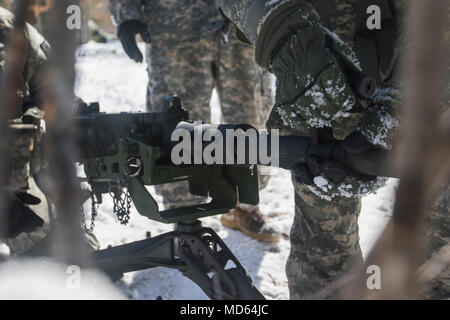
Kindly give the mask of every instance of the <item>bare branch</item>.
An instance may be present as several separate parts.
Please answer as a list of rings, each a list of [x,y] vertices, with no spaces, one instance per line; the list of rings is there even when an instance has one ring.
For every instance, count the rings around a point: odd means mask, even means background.
[[[425,1],[417,0],[412,3],[407,28],[410,38],[405,57],[406,63],[404,67],[406,95],[402,110],[402,128],[399,142],[396,147],[395,172],[401,172],[401,181],[397,193],[393,217],[376,244],[366,262],[366,266],[377,265],[382,269],[382,290],[369,290],[366,285],[365,268],[351,289],[347,291],[347,298],[373,298],[392,299],[415,298],[419,297],[420,282],[417,277],[417,271],[424,259],[425,245],[426,206],[434,200],[439,186],[449,182],[449,169],[450,150],[446,134],[439,125],[445,80],[445,51],[449,48],[444,36],[448,19],[448,0]]]
[[[73,138],[73,112],[75,71],[74,67],[75,59],[75,52],[77,45],[77,30],[69,30],[66,25],[67,9],[70,5],[80,5],[79,1],[57,0],[51,10],[50,15],[51,25],[56,26],[49,31],[49,41],[52,46],[52,50],[50,55],[48,76],[50,81],[50,86],[44,94],[43,103],[48,125],[48,133],[46,137],[46,156],[50,165],[50,175],[52,199],[55,204],[59,223],[54,241],[60,246],[56,258],[68,263],[83,266],[88,263],[85,246],[82,237],[81,225],[79,212],[81,203],[79,192],[79,185],[76,175],[75,161],[76,157],[76,147]]]

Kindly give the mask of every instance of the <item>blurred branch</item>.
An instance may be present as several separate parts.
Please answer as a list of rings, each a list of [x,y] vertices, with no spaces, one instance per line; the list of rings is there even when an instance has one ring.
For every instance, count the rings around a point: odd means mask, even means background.
[[[422,1],[422,0],[411,1],[411,9],[407,25],[409,41],[405,57],[404,73],[406,94],[402,107],[402,126],[399,143],[396,147],[396,157],[393,161],[396,172],[401,172],[401,179],[396,198],[393,217],[375,245],[366,262],[366,266],[357,279],[346,292],[345,298],[407,299],[418,298],[421,284],[417,276],[417,271],[424,260],[425,244],[426,208],[435,198],[439,186],[449,182],[449,170],[450,151],[448,138],[440,125],[441,106],[446,78],[445,67],[445,53],[448,48],[444,35],[448,21],[448,0]],[[367,276],[366,268],[371,265],[378,265],[381,270],[381,290],[369,290],[366,285]]]
[[[80,218],[80,207],[81,203],[79,191],[80,187],[76,177],[76,170],[74,159],[76,159],[76,148],[71,128],[73,128],[73,111],[75,71],[74,67],[75,61],[75,52],[77,45],[77,30],[69,30],[66,24],[67,15],[66,10],[70,5],[80,5],[80,1],[66,0],[57,0],[49,13],[52,27],[49,31],[49,41],[52,46],[52,50],[49,59],[48,79],[50,84],[43,96],[43,106],[46,113],[46,119],[48,127],[48,132],[45,138],[45,150],[47,159],[50,164],[49,171],[51,197],[55,204],[58,223],[54,242],[59,245],[56,258],[70,264],[76,264],[84,267],[88,262],[85,245],[83,239]]]

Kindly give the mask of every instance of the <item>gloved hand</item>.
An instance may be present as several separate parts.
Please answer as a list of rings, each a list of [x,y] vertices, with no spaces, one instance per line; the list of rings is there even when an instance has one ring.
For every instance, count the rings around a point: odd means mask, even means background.
[[[342,140],[356,129],[362,114],[358,111],[359,101],[351,87],[347,74],[349,69],[353,72],[359,72],[358,67],[355,63],[356,59],[350,49],[327,33],[320,26],[312,25],[296,31],[290,36],[275,53],[271,62],[271,68],[277,79],[277,85],[275,110],[281,117],[285,123],[295,130],[307,131],[311,128],[333,127],[333,136],[338,140]]]
[[[391,149],[396,136],[399,130],[400,124],[400,118],[399,109],[397,106],[397,102],[402,100],[402,91],[390,84],[379,86],[379,89],[373,99],[369,100],[358,127],[358,131],[372,144],[383,149]]]
[[[319,197],[330,201],[336,197],[346,197],[350,198],[375,192],[384,185],[387,179],[378,177],[364,175],[354,172],[341,163],[330,158],[316,153],[312,147],[304,162],[296,164],[293,169],[293,177],[295,181],[304,185],[308,186],[309,190]],[[336,142],[343,153],[343,157],[345,160],[345,154],[355,154],[367,152],[375,147],[370,143],[359,133],[355,132],[349,136],[342,142]]]
[[[11,188],[4,188],[4,207],[0,214],[0,237],[7,238],[14,238],[22,232],[31,232],[35,230],[39,227],[42,227],[44,222],[37,214],[28,207],[28,205],[36,205],[40,203],[40,199],[24,191]]]
[[[141,63],[143,60],[143,56],[137,45],[136,39],[136,35],[140,34],[145,43],[151,43],[151,38],[146,25],[140,21],[136,20],[129,20],[124,22],[119,26],[118,37],[121,42],[124,49],[127,54],[130,58],[136,62]]]
[[[296,180],[306,185],[314,185],[314,177],[323,176],[336,185],[341,183],[347,177],[351,175],[362,181],[372,180],[374,177],[364,175],[354,172],[341,163],[329,158],[325,159],[321,158],[321,155],[315,152],[314,148],[310,148],[304,162],[296,164],[293,169]],[[337,142],[344,152],[348,154],[360,154],[368,151],[374,148],[360,133],[354,132],[341,142]]]
[[[305,163],[299,163],[294,166],[293,170],[296,180],[301,183],[305,185],[314,185],[314,178],[323,175],[336,185],[341,182],[352,172],[340,164],[334,161],[330,160],[323,160],[313,155],[308,155]]]
[[[81,115],[85,115],[93,113],[99,113],[100,111],[99,103],[97,102],[88,103],[84,102],[80,97],[74,96],[73,108],[75,111],[76,116]]]

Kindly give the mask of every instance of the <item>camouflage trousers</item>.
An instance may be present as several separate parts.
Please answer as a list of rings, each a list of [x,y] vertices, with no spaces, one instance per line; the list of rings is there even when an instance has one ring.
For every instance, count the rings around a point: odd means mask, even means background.
[[[224,44],[222,40],[215,37],[204,39],[198,42],[184,45],[170,50],[156,39],[152,39],[152,44],[147,47],[147,53],[149,80],[147,95],[147,106],[149,110],[156,111],[161,110],[165,96],[176,93],[180,97],[184,107],[189,110],[189,115],[192,120],[210,121],[211,114],[210,105],[213,89],[216,89],[222,110],[222,123],[247,123],[258,129],[262,129],[273,103],[272,80],[271,74],[266,71],[262,71],[254,62],[254,49],[242,43],[232,34],[228,43]],[[157,186],[155,191],[163,196],[165,206],[192,205],[202,202],[200,198],[189,195],[187,182],[181,182],[176,184]],[[260,176],[261,188],[267,184],[268,176]]]
[[[312,297],[320,291],[328,287],[331,283],[352,271],[356,267],[364,262],[359,244],[358,219],[361,208],[361,198],[341,198],[337,197],[330,201],[322,199],[313,194],[308,188],[293,180],[295,191],[295,217],[291,232],[291,249],[286,268],[291,299],[300,299]],[[450,245],[450,187],[443,193],[431,210],[429,215],[428,242],[428,259],[444,247]],[[446,272],[432,284],[432,288],[425,294],[425,298],[441,299],[450,297],[450,272]],[[339,289],[324,296],[328,298],[337,298]]]
[[[295,194],[295,215],[290,237],[291,249],[286,266],[286,270],[291,299],[298,299],[307,298],[325,288],[333,281],[346,274],[363,261],[362,253],[359,244],[358,219],[361,208],[361,197],[352,198],[336,197],[329,201],[320,198],[311,192],[308,188],[293,179]]]

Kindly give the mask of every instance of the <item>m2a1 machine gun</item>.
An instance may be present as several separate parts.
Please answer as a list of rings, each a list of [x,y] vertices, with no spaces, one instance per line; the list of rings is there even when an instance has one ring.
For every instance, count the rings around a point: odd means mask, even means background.
[[[161,266],[176,269],[192,280],[212,299],[264,299],[262,295],[253,284],[245,270],[220,237],[210,228],[203,228],[198,218],[225,213],[236,206],[238,201],[251,204],[259,203],[257,169],[255,165],[173,165],[170,160],[171,133],[182,123],[189,124],[187,111],[182,108],[180,100],[176,97],[169,97],[166,101],[164,111],[145,113],[128,113],[108,114],[99,112],[98,104],[82,105],[81,114],[77,119],[80,134],[81,159],[88,182],[92,190],[93,215],[96,215],[95,204],[101,202],[102,194],[111,193],[114,203],[114,210],[122,224],[126,224],[129,218],[131,201],[141,215],[163,223],[177,223],[174,231],[144,240],[93,252],[94,259],[98,267],[114,278],[128,272]],[[145,186],[170,183],[188,180],[190,194],[209,198],[208,202],[196,205],[160,211],[157,203]]]
[[[236,206],[238,201],[255,205],[259,202],[257,166],[246,159],[243,164],[235,165],[225,164],[200,164],[174,165],[171,160],[171,150],[174,145],[170,138],[175,129],[182,127],[194,132],[194,124],[188,120],[188,112],[182,108],[179,97],[168,97],[162,112],[108,114],[99,112],[98,104],[82,104],[81,113],[77,120],[80,131],[81,162],[84,166],[86,178],[92,189],[92,216],[96,216],[95,203],[101,203],[102,195],[108,193],[113,197],[115,214],[123,225],[128,222],[132,202],[140,214],[158,222],[177,224],[174,231],[151,238],[93,252],[97,266],[115,279],[127,272],[162,266],[179,270],[198,285],[211,299],[246,300],[264,299],[263,295],[257,290],[248,274],[220,237],[210,228],[202,227],[199,218],[225,213]],[[327,143],[322,144],[312,143],[310,137],[279,137],[279,167],[291,170],[295,164],[304,161],[312,149],[315,154],[331,157],[358,172],[369,175],[385,175],[381,160],[386,156],[379,150],[371,150],[361,154],[353,155],[338,145]],[[207,203],[160,211],[157,203],[145,186],[179,182],[188,181],[190,194],[210,198]],[[239,129],[246,130],[251,127],[247,125],[216,125],[219,131],[224,132],[228,129]]]

